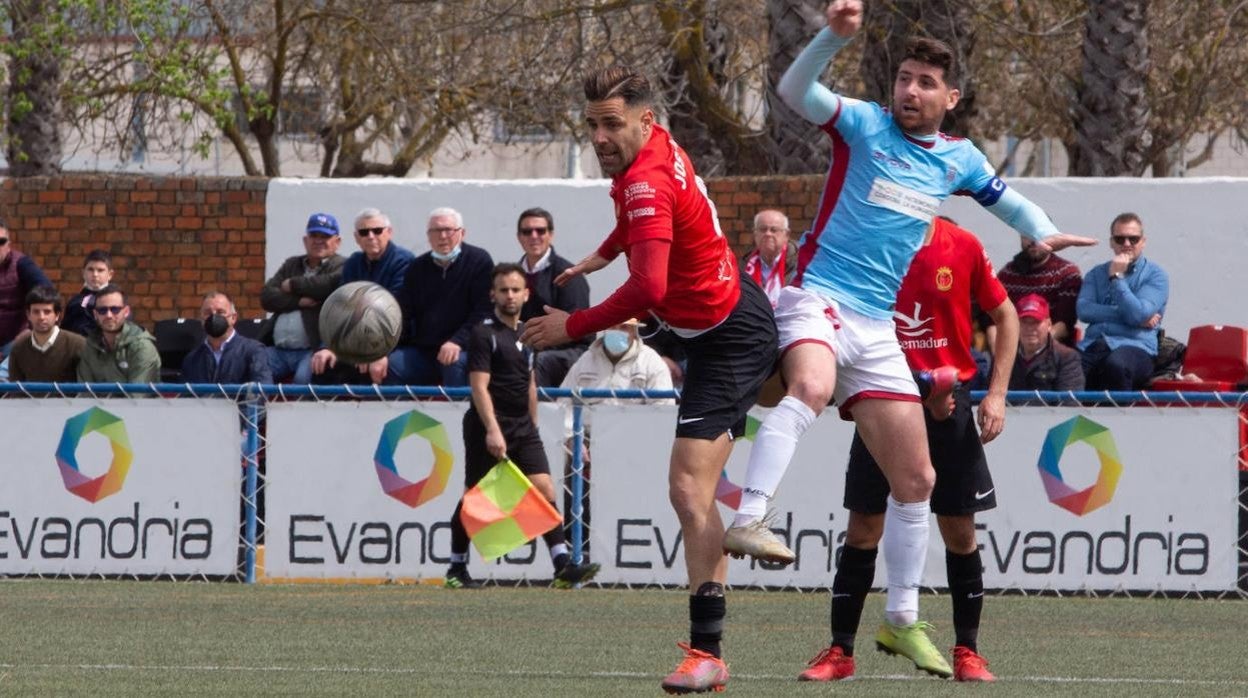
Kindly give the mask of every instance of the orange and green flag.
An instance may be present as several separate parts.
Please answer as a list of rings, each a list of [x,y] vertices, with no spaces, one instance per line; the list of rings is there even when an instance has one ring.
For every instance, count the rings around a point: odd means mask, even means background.
[[[461,520],[474,545],[484,559],[499,558],[562,523],[561,515],[541,494],[510,459],[505,459],[492,468],[480,481],[465,494],[462,501]]]

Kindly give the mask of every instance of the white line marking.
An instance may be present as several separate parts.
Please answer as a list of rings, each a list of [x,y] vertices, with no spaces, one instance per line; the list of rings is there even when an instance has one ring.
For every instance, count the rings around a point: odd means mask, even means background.
[[[93,664],[24,664],[0,663],[0,669],[12,671],[31,670],[64,670],[142,672],[154,671],[165,672],[284,673],[330,673],[396,675],[426,675],[451,673],[463,675],[483,674],[512,676],[518,678],[563,677],[662,679],[664,675],[657,673],[623,671],[573,672],[555,670],[541,671],[514,670],[494,671],[443,671],[409,668],[340,666],[308,666],[169,665]],[[1248,679],[1197,679],[1130,677],[1004,676],[997,674],[998,682],[1024,683],[1203,686],[1248,686]],[[916,674],[856,674],[855,680],[906,681],[940,681],[932,677]],[[796,674],[746,674],[734,673],[731,678],[752,681],[796,681]]]

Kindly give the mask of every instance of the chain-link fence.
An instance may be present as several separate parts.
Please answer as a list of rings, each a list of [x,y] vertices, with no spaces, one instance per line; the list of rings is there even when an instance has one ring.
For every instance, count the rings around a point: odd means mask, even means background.
[[[462,490],[463,419],[468,389],[351,386],[0,384],[0,422],[6,429],[9,484],[0,493],[0,576],[390,583],[440,581],[449,548],[449,517]],[[999,453],[1033,466],[1032,444],[1079,418],[1118,440],[1112,449],[1087,436],[1101,463],[1128,462],[1128,475],[1100,512],[1081,512],[1043,497],[1032,471],[1001,490],[1029,490],[1039,503],[1001,507],[1063,518],[1064,529],[989,520],[981,528],[984,562],[1003,593],[1178,595],[1225,598],[1248,594],[1248,393],[1010,393],[1011,427],[1021,441],[992,452],[994,476],[1022,468],[998,464]],[[675,407],[636,404],[679,396],[673,392],[545,390],[538,421],[553,477],[561,486],[568,544],[577,562],[587,556],[604,565],[600,583],[624,586],[681,585],[684,552],[665,485]],[[829,416],[825,435],[809,435],[810,451],[800,451],[778,499],[779,528],[799,552],[799,562],[788,571],[748,562],[732,562],[733,585],[802,589],[827,587],[843,537],[844,512],[833,489],[841,477],[849,425]],[[539,540],[495,561],[474,561],[475,576],[501,584],[544,583],[551,575]],[[749,445],[739,444],[716,492],[726,514],[735,506]]]

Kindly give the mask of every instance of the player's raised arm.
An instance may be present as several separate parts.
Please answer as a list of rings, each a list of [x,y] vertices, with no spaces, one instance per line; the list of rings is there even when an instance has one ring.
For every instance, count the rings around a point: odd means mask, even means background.
[[[862,21],[862,6],[860,0],[835,0],[828,5],[827,14],[828,26],[820,31],[789,67],[777,87],[777,92],[787,105],[808,120],[819,125],[827,123],[836,113],[839,103],[838,96],[818,81],[822,72],[834,56],[860,28]]]

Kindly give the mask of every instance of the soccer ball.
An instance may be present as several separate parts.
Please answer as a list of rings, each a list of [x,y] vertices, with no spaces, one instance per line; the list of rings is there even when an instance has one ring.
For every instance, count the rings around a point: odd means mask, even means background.
[[[397,346],[401,332],[402,314],[399,304],[387,289],[373,282],[359,281],[346,284],[335,290],[324,302],[319,314],[320,332],[322,339],[341,361],[356,364],[369,363],[385,356]]]

